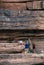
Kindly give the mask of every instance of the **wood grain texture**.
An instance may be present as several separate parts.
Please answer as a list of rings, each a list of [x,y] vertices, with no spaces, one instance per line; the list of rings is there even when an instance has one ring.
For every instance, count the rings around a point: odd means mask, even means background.
[[[2,43],[2,42],[0,43],[0,53],[9,53],[10,54],[10,53],[15,53],[15,52],[24,52],[25,49],[25,42],[21,44],[20,43],[16,43],[15,42],[13,43],[13,41],[15,41],[15,39],[12,41],[12,43],[7,43],[7,40],[4,40],[4,41],[6,41],[5,43]],[[44,50],[44,37],[27,37],[28,40],[30,38],[31,40],[32,45],[34,44],[35,45],[35,51],[34,51],[35,53],[42,53],[42,50]],[[16,37],[16,38],[18,40],[18,39],[22,39],[23,38],[24,39],[23,35],[22,37]],[[26,39],[26,37],[25,38]],[[2,41],[3,41],[3,40]]]
[[[36,9],[39,10],[40,8],[40,10],[44,9],[44,1],[40,0],[1,0],[0,7],[2,9],[6,9],[19,10],[28,10],[26,9],[31,10],[35,9],[34,10]]]
[[[26,3],[2,3],[1,6],[1,8],[11,10],[25,10],[26,8]]]
[[[25,2],[30,0],[3,0],[1,1],[8,2]]]
[[[22,52],[22,50],[26,47],[22,44],[21,46],[19,43],[12,43],[14,44],[10,43],[0,43],[0,53],[13,53]]]
[[[1,0],[4,2],[24,2],[35,1],[44,1],[42,0]]]
[[[44,0],[43,2],[42,6],[43,4],[43,10],[44,8]]]
[[[29,65],[29,64],[32,65],[32,64],[36,64],[36,63],[43,63],[44,62],[44,58],[43,59],[41,58],[42,55],[38,55],[38,54],[29,54],[29,55],[28,54],[26,55],[26,54],[16,54],[16,55],[15,54],[3,54],[3,55],[0,55],[0,64],[2,64],[2,65],[5,64],[6,65],[7,64],[7,65],[14,65],[15,64],[15,65],[18,65],[19,64],[19,65],[22,65],[23,64],[23,65]],[[21,58],[19,58],[19,55],[20,55]],[[38,56],[37,58],[36,56]],[[35,60],[33,60],[34,58]],[[32,56],[30,57],[30,56]],[[15,56],[16,56],[16,57]],[[35,57],[36,57],[36,58]],[[15,58],[16,58],[16,59]],[[10,60],[11,60],[11,61]]]
[[[43,3],[44,1],[33,1],[31,2],[27,2],[27,7],[30,11],[30,9],[34,10],[32,9],[39,9],[37,10],[42,9],[43,9]]]
[[[23,11],[19,11],[15,12],[17,11],[14,11],[10,10],[12,11],[8,10],[4,10],[6,11],[2,13],[2,15],[0,14],[1,15],[0,18],[0,29],[39,29],[43,30],[44,28],[44,11],[29,11],[25,10]],[[4,14],[5,15],[3,15],[3,14]]]

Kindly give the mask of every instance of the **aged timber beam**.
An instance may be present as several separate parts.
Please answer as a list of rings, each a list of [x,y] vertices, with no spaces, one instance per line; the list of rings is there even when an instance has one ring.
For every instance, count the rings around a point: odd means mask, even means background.
[[[4,39],[8,39],[8,38],[12,37],[13,39],[17,37],[19,38],[26,37],[44,37],[44,34],[39,34],[41,35],[37,34],[33,35],[35,34],[28,34],[30,35],[27,34],[23,35],[22,33],[21,35],[19,34],[17,35],[11,35],[13,36],[9,35],[5,35],[1,36],[0,34],[0,40]]]
[[[17,64],[18,65],[18,64],[20,65],[23,64],[24,65],[24,64],[27,65],[27,64],[29,65],[29,64],[32,65],[37,63],[43,63],[44,62],[44,56],[42,56],[42,54],[30,54],[29,55],[28,54],[26,55],[26,54],[17,54],[15,55],[15,54],[4,54],[2,55],[0,54],[0,64],[4,65],[3,64],[6,64],[7,63],[8,65],[14,65],[14,64]],[[41,57],[43,57],[43,59]],[[33,59],[35,59],[34,61]],[[19,57],[19,56],[21,56]],[[30,56],[32,56],[30,57]],[[22,57],[20,58],[20,57]],[[12,60],[10,61],[10,60]],[[15,56],[16,56],[16,57]],[[14,58],[13,58],[14,57]],[[35,57],[36,57],[36,58]]]
[[[27,58],[27,59],[23,58],[22,59],[16,59],[16,60],[15,59],[4,59],[4,60],[0,60],[0,65],[2,64],[2,65],[5,64],[5,65],[8,64],[8,65],[16,65],[17,64],[18,65],[18,64],[21,65],[22,64],[24,65],[24,64],[27,65],[28,64],[29,65],[30,64],[30,65],[37,64],[38,63],[39,64],[39,63],[43,63],[43,59],[40,59],[40,58]],[[33,59],[35,59],[35,61]],[[32,59],[30,60],[30,59]],[[11,61],[10,61],[11,60]],[[33,60],[33,61],[32,60]],[[38,61],[39,60],[39,61]]]
[[[19,36],[15,37],[9,37],[11,36],[7,37],[8,36],[4,37],[1,37],[0,39],[0,43],[14,43],[15,41],[16,39],[16,41],[21,40],[28,40],[29,38],[32,39],[36,39],[39,40],[37,39],[44,40],[44,37],[24,37],[26,36],[18,37]],[[12,38],[11,42],[9,39],[11,39]]]
[[[2,2],[26,2],[30,0],[28,0],[2,0]]]
[[[3,10],[5,11],[1,10],[0,11],[0,29],[12,29],[10,30],[14,29],[12,30],[19,29],[29,29],[27,30],[33,29],[44,30],[44,11],[27,11],[27,10],[20,12],[22,11],[18,11],[16,14],[16,11],[8,10]],[[9,14],[8,15],[8,13],[9,13]],[[1,14],[2,14],[2,15],[1,16]],[[3,14],[4,14],[4,15],[3,16]]]
[[[44,8],[44,1],[31,1],[29,2],[23,2],[19,3],[19,2],[14,3],[16,2],[13,2],[9,3],[11,2],[7,2],[3,3],[5,2],[1,3],[0,8],[4,9],[13,10],[43,10]],[[5,5],[6,5],[6,6],[5,7]]]
[[[44,1],[42,0],[2,0],[2,2],[7,2],[5,3],[10,2],[14,2],[12,3],[17,2],[25,2],[36,1]]]
[[[18,59],[27,58],[36,58],[34,57],[39,58],[44,59],[44,54],[43,55],[41,54],[32,53],[22,54],[24,53],[20,54],[21,53],[17,54],[0,54],[0,59],[16,59],[20,58]],[[43,58],[42,58],[42,57],[43,57]]]
[[[16,37],[13,39],[19,40],[23,40],[24,39],[25,40],[30,38],[31,39],[41,39],[42,40],[43,39],[44,41],[44,37],[39,38],[41,37],[25,37],[21,36],[23,37]],[[4,39],[4,38],[3,37],[3,39]],[[7,37],[7,39],[8,39],[8,38]]]
[[[23,42],[21,46],[19,43],[12,43],[14,44],[10,43],[0,43],[0,53],[16,53],[20,52],[20,53],[24,51],[25,45],[24,47],[24,43]]]
[[[41,34],[37,33],[39,34],[35,33],[23,33],[25,34],[21,33],[15,33],[15,31],[13,35],[13,33],[8,34],[10,33],[0,33],[0,38],[5,36],[6,38],[6,36],[9,37],[9,36],[12,37],[20,36],[21,38],[22,36],[29,37],[27,36],[32,37],[44,37],[44,33],[39,33]],[[17,35],[16,36],[16,34],[17,34]]]
[[[16,52],[24,52],[24,49],[25,49],[25,42],[21,44],[20,43],[15,43],[14,41],[17,40],[18,41],[18,40],[25,40],[30,38],[32,43],[32,44],[35,44],[35,51],[36,53],[42,53],[43,48],[44,49],[44,37],[15,37],[15,39],[11,43],[8,42],[8,40],[1,40],[2,42],[0,42],[0,53],[16,53]],[[1,43],[5,41],[7,41],[5,43]],[[7,43],[8,42],[8,43]]]

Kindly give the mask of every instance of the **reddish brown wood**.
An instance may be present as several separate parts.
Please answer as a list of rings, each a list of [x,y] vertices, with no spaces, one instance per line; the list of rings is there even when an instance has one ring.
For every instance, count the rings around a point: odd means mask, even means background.
[[[26,8],[26,3],[2,3],[2,4],[1,8],[5,9],[14,10],[25,10]]]

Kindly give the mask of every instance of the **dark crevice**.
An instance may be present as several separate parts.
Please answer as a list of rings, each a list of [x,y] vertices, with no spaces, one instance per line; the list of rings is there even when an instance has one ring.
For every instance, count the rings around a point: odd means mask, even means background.
[[[37,64],[32,64],[35,65],[44,65],[44,63],[39,63]]]

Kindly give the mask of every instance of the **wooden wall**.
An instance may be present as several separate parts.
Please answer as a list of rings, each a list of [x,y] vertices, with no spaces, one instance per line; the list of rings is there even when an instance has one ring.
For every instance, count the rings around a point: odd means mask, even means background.
[[[30,29],[28,30],[33,29],[39,29],[44,30],[44,1],[42,0],[37,1],[39,0],[1,0],[0,9],[1,9],[0,12],[0,29]]]
[[[27,10],[34,9],[44,9],[44,1],[42,0],[0,0],[2,1],[1,8],[14,10],[24,10],[29,9]],[[5,5],[6,5],[6,6],[5,7]]]
[[[34,43],[36,45],[37,48],[39,47],[41,48],[43,46],[44,49],[44,32],[41,33],[41,31],[44,31],[44,1],[43,0],[1,0],[1,4],[0,4],[0,32],[1,32],[1,30],[14,30],[14,34],[12,33],[13,35],[11,35],[11,32],[9,32],[7,33],[6,31],[5,33],[0,33],[0,39],[3,39],[3,41],[0,40],[0,42],[6,42],[6,41],[4,41],[4,39],[7,39],[8,37],[13,37],[17,39],[20,39],[21,38],[22,39],[22,38],[27,38],[27,37],[30,37],[32,39],[32,43]],[[37,34],[32,32],[32,33],[27,33],[26,32],[23,34],[22,31],[26,30],[27,31],[27,30],[30,31],[31,30],[35,32],[34,30],[38,30],[39,31],[40,30],[40,32],[36,32],[40,34]],[[18,33],[15,32],[16,29]],[[20,32],[18,32],[18,30],[20,30]],[[21,31],[21,30],[23,30]],[[16,35],[16,34],[18,34]]]
[[[34,54],[30,55],[31,54],[27,55],[27,54],[15,54],[16,51],[21,53],[23,50],[23,53],[24,53],[24,44],[20,45],[22,44],[18,44],[14,42],[20,40],[21,40],[25,41],[24,40],[30,39],[32,44],[36,45],[35,46],[35,50],[34,48],[35,52],[36,53],[42,53],[40,52],[44,51],[44,0],[0,0],[0,65],[16,65],[14,64],[19,65],[32,65],[36,63],[39,63],[44,62],[44,56],[43,58],[44,55],[41,56],[41,58],[39,54],[37,55],[36,54],[32,55]],[[9,40],[11,37],[12,41],[10,42]],[[36,55],[36,56],[34,56],[35,55]],[[37,57],[36,57],[37,56],[39,56]]]

